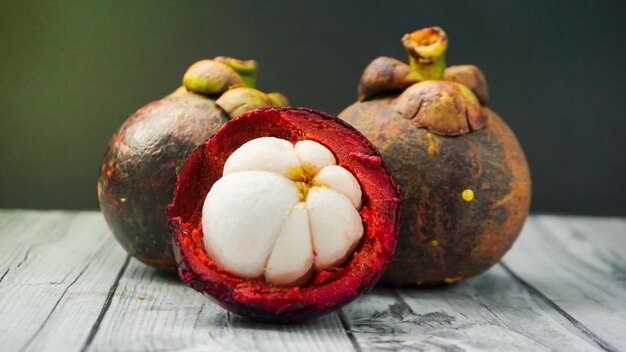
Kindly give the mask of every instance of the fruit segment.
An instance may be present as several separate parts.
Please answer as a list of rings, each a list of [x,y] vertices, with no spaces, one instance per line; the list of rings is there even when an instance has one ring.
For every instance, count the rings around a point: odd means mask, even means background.
[[[212,187],[206,196],[202,213],[202,223],[206,250],[209,257],[225,269],[243,278],[251,279],[264,277],[267,282],[276,285],[294,285],[305,280],[312,268],[324,270],[341,265],[357,246],[363,234],[363,226],[361,217],[357,210],[361,204],[361,189],[356,179],[349,171],[337,165],[334,155],[322,144],[309,140],[299,141],[294,145],[288,141],[272,137],[261,137],[247,142],[232,153],[225,163],[223,175]]]
[[[299,161],[304,170],[312,174],[316,173],[321,169],[327,166],[336,164],[336,160],[330,151],[319,143],[313,141],[305,140],[296,143],[295,150]]]
[[[202,211],[202,221],[205,247],[209,256],[221,266],[246,278],[254,278],[263,274],[264,267],[281,228],[292,208],[299,200],[298,190],[290,180],[274,173],[263,171],[246,171],[232,174],[217,181],[207,196]]]
[[[314,259],[313,250],[311,241],[309,217],[306,207],[304,203],[299,203],[293,207],[289,216],[283,225],[271,255],[266,265],[265,278],[267,282],[274,284],[290,285],[298,283],[301,279],[306,278],[311,269]]]
[[[357,180],[351,173],[344,168],[336,165],[329,165],[321,170],[313,179],[313,184],[330,188],[342,194],[348,198],[356,209],[361,209],[361,204],[362,192]]]
[[[290,170],[300,165],[292,144],[284,140],[272,137],[266,137],[252,140],[244,144],[231,155],[225,163],[223,175],[225,176],[232,173],[249,170],[260,170],[273,172],[282,175],[287,176]]]
[[[363,227],[360,215],[345,196],[333,190],[314,186],[309,192],[306,202],[309,213],[314,247],[316,251],[315,265],[316,269],[327,269],[341,264],[344,260],[355,248],[363,233]]]

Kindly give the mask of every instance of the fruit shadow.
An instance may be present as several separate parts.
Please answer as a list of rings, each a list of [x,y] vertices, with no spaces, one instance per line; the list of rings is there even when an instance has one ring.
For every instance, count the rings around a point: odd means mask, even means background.
[[[337,328],[341,326],[341,322],[339,322],[335,312],[327,315],[309,320],[298,322],[285,323],[275,322],[260,321],[230,313],[228,318],[229,324],[232,328],[256,330],[262,330],[270,333],[271,331],[279,333],[296,334],[302,333],[303,334],[310,335],[311,331],[315,331],[318,334],[328,335],[331,332],[336,332]]]
[[[168,284],[176,284],[185,285],[185,283],[181,280],[176,272],[169,272],[161,270],[156,269],[151,267],[146,267],[145,271],[146,270],[155,280],[165,282]]]

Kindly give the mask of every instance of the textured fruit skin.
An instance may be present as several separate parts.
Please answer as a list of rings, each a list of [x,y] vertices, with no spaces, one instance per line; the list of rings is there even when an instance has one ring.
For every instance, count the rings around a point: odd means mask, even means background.
[[[528,214],[530,198],[530,174],[524,154],[513,133],[500,117],[484,106],[486,117],[485,126],[478,130],[452,137],[438,135],[415,125],[392,109],[390,105],[395,95],[367,101],[354,103],[338,116],[356,127],[378,148],[395,179],[403,189],[403,210],[398,248],[392,262],[380,282],[392,286],[438,285],[455,282],[481,273],[500,260],[516,239]],[[474,198],[466,202],[461,196],[465,189],[473,190]]]
[[[307,109],[291,108],[265,108],[254,110],[225,124],[213,137],[198,147],[189,157],[179,172],[174,199],[168,210],[173,247],[179,268],[179,276],[190,286],[212,298],[223,307],[237,314],[260,320],[278,322],[291,322],[314,318],[338,309],[374,286],[392,258],[397,239],[400,215],[400,191],[383,163],[379,153],[367,139],[352,127],[333,116]],[[315,273],[312,281],[301,287],[277,287],[267,283],[262,279],[242,279],[218,266],[208,258],[202,242],[201,211],[204,199],[214,182],[222,176],[224,163],[230,154],[246,142],[256,138],[271,136],[294,142],[305,139],[314,140],[330,149],[335,154],[338,164],[352,173],[358,180],[363,192],[363,204],[360,214],[364,222],[365,232],[358,247],[340,268]]]
[[[166,207],[172,200],[177,171],[191,152],[200,144],[216,132],[220,126],[229,120],[229,116],[216,106],[213,99],[182,90],[165,98],[147,105],[130,116],[111,139],[103,158],[98,183],[98,195],[101,209],[108,224],[117,239],[127,252],[141,261],[157,268],[172,272],[176,272],[176,263],[171,249],[166,214]]]

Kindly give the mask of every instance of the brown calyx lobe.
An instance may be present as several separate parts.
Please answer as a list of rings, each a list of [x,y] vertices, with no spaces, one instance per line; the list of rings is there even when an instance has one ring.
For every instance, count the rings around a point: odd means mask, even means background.
[[[456,66],[451,66],[446,68],[444,72],[444,79],[448,81],[452,81],[460,83],[464,85],[472,91],[476,96],[481,104],[481,105],[486,106],[489,100],[489,91],[487,82],[483,72],[476,65],[458,65]]]
[[[373,60],[365,69],[360,79],[358,87],[358,101],[366,101],[378,97],[383,97],[387,95],[392,95],[400,93],[409,87],[418,82],[414,77],[410,76],[410,66],[407,64],[395,59],[387,57],[380,57]],[[489,90],[487,81],[484,74],[481,69],[474,65],[454,65],[445,68],[443,80],[447,81],[451,81],[459,83],[470,89],[478,99],[481,105],[486,106],[489,101]]]
[[[409,76],[411,72],[409,65],[396,59],[388,57],[380,57],[373,60],[365,69],[360,79],[358,86],[358,97],[359,101],[364,101],[382,94],[388,94],[395,91],[400,91],[417,82]]]
[[[424,127],[437,134],[452,136],[463,134],[483,127],[486,119],[479,102],[470,90],[460,83],[443,81],[424,81],[412,85],[391,102],[391,107],[405,118],[410,120],[418,127]]]

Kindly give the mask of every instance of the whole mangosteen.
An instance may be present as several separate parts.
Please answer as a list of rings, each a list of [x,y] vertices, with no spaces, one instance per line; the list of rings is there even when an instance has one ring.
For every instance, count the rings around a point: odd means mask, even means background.
[[[445,54],[448,43],[446,34],[440,27],[430,27],[405,35],[401,40],[409,55],[409,64],[387,57],[380,57],[371,62],[363,73],[358,86],[358,101],[344,110],[339,117],[356,127],[377,147],[402,190],[403,210],[398,250],[381,282],[395,286],[436,285],[456,282],[483,272],[500,260],[516,239],[528,214],[530,195],[530,174],[524,154],[513,132],[495,112],[486,107],[489,99],[488,85],[481,69],[471,65],[445,67]]]
[[[171,248],[166,217],[166,207],[172,200],[177,171],[187,157],[198,145],[211,136],[225,123],[247,111],[260,107],[280,106],[288,104],[286,98],[278,93],[266,94],[253,88],[257,71],[257,63],[252,60],[243,61],[227,57],[218,57],[211,60],[202,60],[192,65],[184,75],[183,86],[161,100],[150,103],[130,116],[113,136],[104,155],[98,181],[98,197],[105,220],[119,242],[128,253],[146,264],[172,272],[177,269]]]

